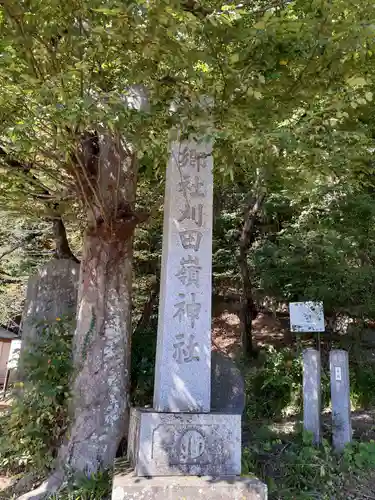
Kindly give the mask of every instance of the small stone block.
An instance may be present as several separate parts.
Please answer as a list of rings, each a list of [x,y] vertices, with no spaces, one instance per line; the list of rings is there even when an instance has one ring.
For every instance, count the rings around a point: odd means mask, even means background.
[[[233,476],[241,474],[241,416],[235,414],[213,413],[161,413],[150,410],[132,408],[130,417],[128,457],[134,467],[137,476],[174,476],[178,475],[205,476]]]
[[[255,478],[239,477],[223,477],[219,478],[207,477],[165,477],[139,478],[134,473],[123,474],[115,475],[113,481],[112,500],[207,500],[267,500],[267,486]]]

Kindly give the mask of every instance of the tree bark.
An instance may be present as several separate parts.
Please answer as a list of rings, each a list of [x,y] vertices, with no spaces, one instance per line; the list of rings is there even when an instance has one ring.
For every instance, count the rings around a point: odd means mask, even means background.
[[[259,193],[254,202],[250,203],[246,211],[245,218],[239,242],[239,254],[238,261],[240,270],[242,285],[241,307],[242,331],[242,345],[245,356],[249,358],[253,356],[254,353],[252,337],[252,321],[257,315],[256,308],[253,297],[251,275],[248,263],[248,253],[255,240],[255,236],[256,220],[265,198],[265,193]]]
[[[73,350],[74,374],[71,410],[72,422],[65,442],[59,452],[56,472],[36,490],[19,498],[24,499],[42,499],[47,492],[52,493],[60,488],[66,471],[73,475],[83,473],[88,476],[104,468],[112,466],[118,446],[126,431],[127,410],[129,401],[131,320],[132,262],[132,237],[136,225],[148,217],[134,212],[137,171],[137,164],[135,155],[119,134],[99,133],[95,131],[86,133],[72,158],[75,175],[88,211],[88,228],[85,235],[83,255],[80,268],[80,280],[78,292],[77,321]]]
[[[145,329],[150,327],[151,319],[153,311],[159,297],[160,281],[159,277],[157,277],[151,287],[149,295],[143,307],[142,313],[140,317],[134,330],[134,335],[135,335]]]
[[[73,384],[72,424],[68,443],[61,449],[60,462],[71,471],[89,475],[112,464],[119,444],[125,432],[130,378],[131,302],[132,278],[132,239],[135,226],[142,219],[134,213],[137,167],[135,156],[119,135],[95,132],[84,135],[80,148],[76,153],[77,165],[76,173],[79,178],[88,209],[88,228],[85,235],[83,257],[81,263],[77,313],[77,323],[74,346],[74,360],[75,378]]]
[[[74,363],[76,374],[73,385],[73,424],[71,428],[69,441],[61,451],[60,461],[71,470],[89,475],[98,470],[112,465],[119,443],[125,432],[130,376],[131,301],[132,283],[132,238],[123,239],[118,234],[96,229],[87,231],[81,265],[76,331],[74,345]]]

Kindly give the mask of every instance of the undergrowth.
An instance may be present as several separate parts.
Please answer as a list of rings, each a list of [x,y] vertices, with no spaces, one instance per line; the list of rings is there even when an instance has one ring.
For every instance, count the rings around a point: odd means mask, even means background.
[[[347,490],[351,478],[357,478],[375,468],[375,442],[354,442],[346,447],[342,454],[333,453],[331,446],[327,440],[323,440],[322,445],[318,447],[312,446],[312,437],[307,433],[301,433],[298,437],[290,441],[277,438],[263,439],[250,445],[242,450],[242,471],[244,475],[253,474],[268,484],[270,500],[301,500],[314,499],[325,500],[353,498]]]
[[[52,467],[55,456],[68,425],[68,414],[67,407],[70,396],[69,383],[72,372],[72,323],[66,320],[62,321],[58,318],[56,322],[44,325],[38,329],[38,337],[22,357],[22,364],[23,382],[16,383],[12,395],[12,404],[11,409],[0,416],[0,471],[8,473],[15,473],[39,470],[47,470]]]
[[[295,348],[287,347],[276,349],[272,346],[267,346],[259,351],[258,359],[251,364],[242,361],[242,370],[245,379],[246,405],[244,411],[244,419],[247,424],[255,420],[262,420],[277,419],[301,414],[303,401],[302,400],[302,353]],[[375,403],[375,363],[366,362],[353,356],[350,359],[350,397],[353,410],[373,407]],[[324,352],[322,356],[321,377],[321,392],[322,408],[327,410],[330,406],[330,381],[328,352]]]
[[[112,480],[110,472],[104,471],[92,475],[91,477],[85,477],[77,478],[72,482],[68,484],[57,494],[51,497],[51,500],[105,500],[110,498],[111,490],[111,482]]]

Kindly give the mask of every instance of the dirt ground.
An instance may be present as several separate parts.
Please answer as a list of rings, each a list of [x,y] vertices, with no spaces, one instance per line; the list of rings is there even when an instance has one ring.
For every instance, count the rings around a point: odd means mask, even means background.
[[[7,477],[1,476],[0,477],[0,491],[5,489],[9,487],[12,483],[12,479]],[[1,500],[1,495],[0,498]]]

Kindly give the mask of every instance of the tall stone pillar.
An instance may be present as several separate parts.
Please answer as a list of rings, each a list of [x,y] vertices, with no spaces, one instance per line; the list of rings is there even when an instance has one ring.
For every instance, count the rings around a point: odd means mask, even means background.
[[[330,370],[331,392],[332,414],[332,426],[333,446],[336,451],[342,451],[346,444],[350,443],[352,439],[351,412],[350,396],[349,365],[348,352],[341,350],[332,350],[330,353]]]
[[[314,444],[320,444],[321,440],[321,365],[320,352],[311,348],[303,350],[303,409],[304,429],[312,433]]]
[[[190,140],[172,143],[166,176],[162,262],[154,396],[153,410],[131,409],[128,455],[133,467],[136,480],[126,477],[114,479],[113,499],[148,498],[162,499],[187,498],[223,499],[236,498],[259,500],[267,498],[266,486],[256,480],[240,479],[241,467],[241,415],[210,412],[211,370],[211,296],[212,266],[212,207],[213,203],[212,146],[210,142]],[[210,476],[227,479],[211,482],[199,477],[173,479],[174,476]],[[152,476],[151,482],[141,478]]]

